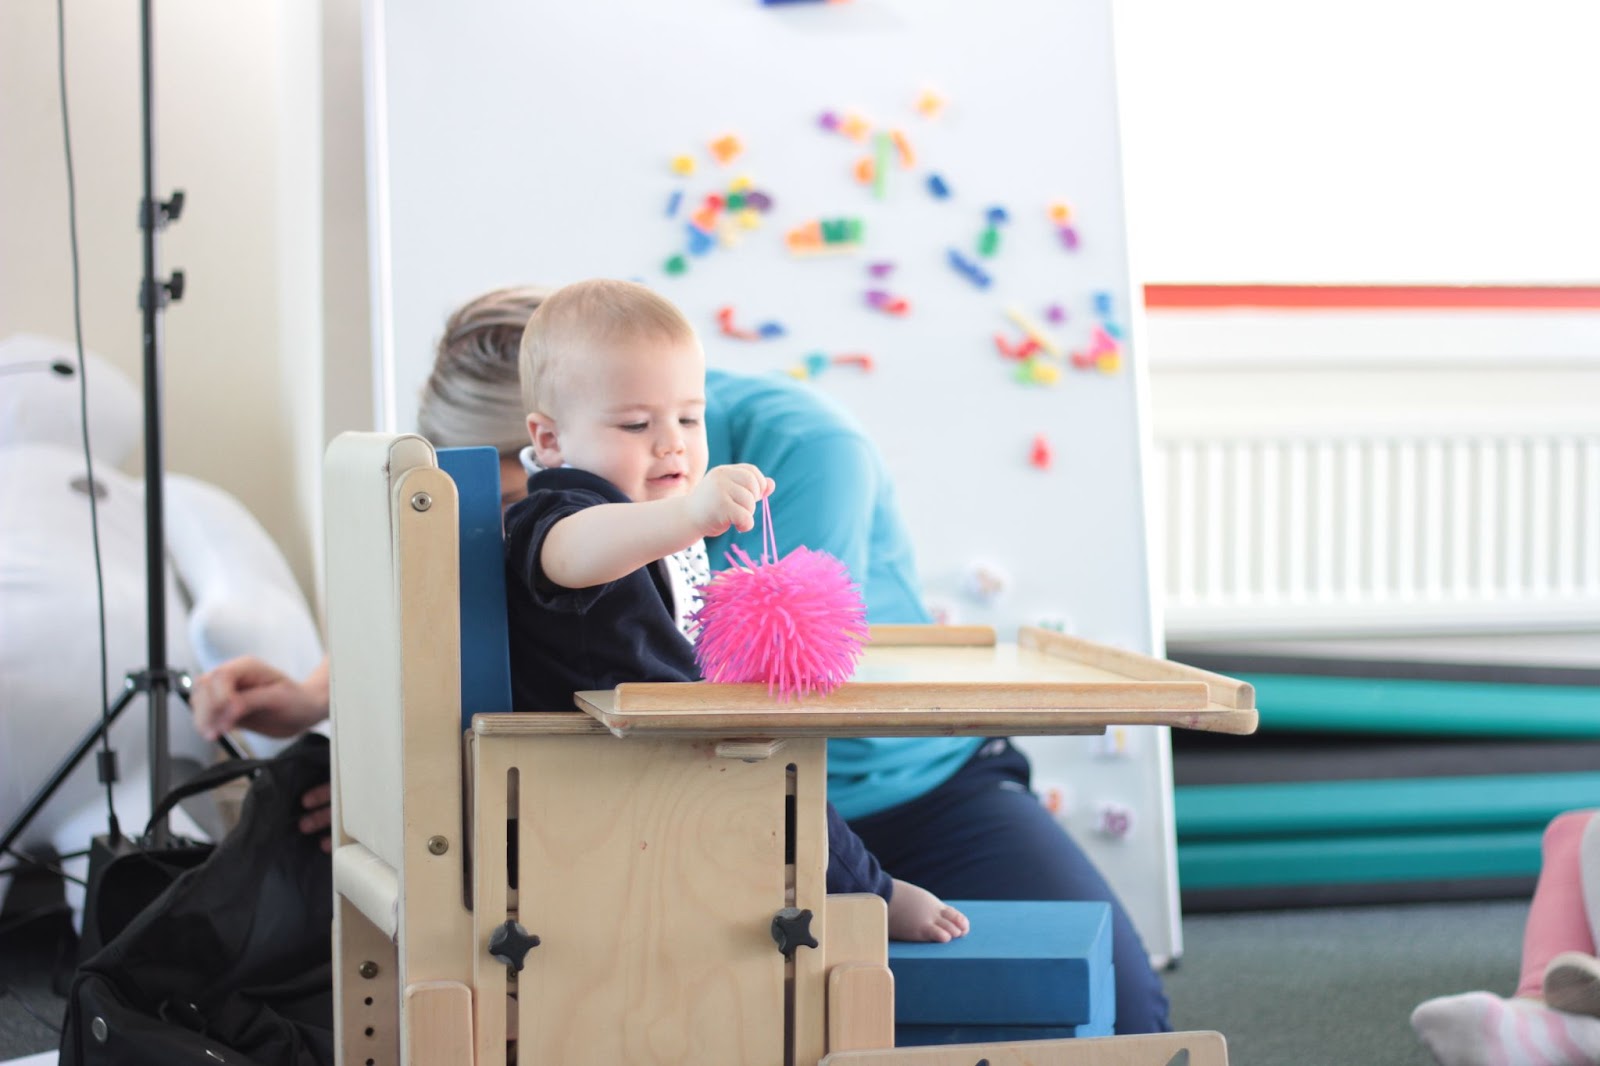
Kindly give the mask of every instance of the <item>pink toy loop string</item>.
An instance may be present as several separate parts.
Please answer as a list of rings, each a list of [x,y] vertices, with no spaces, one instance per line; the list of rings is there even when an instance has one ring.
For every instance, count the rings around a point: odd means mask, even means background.
[[[763,537],[761,561],[763,565],[778,562],[778,553],[774,528],[770,511],[770,495],[762,498]]]

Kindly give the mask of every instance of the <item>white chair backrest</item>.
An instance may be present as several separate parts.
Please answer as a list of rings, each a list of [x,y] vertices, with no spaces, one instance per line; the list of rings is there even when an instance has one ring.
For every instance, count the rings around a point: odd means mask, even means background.
[[[458,842],[461,830],[459,781],[461,758],[456,496],[453,482],[437,468],[432,445],[416,435],[345,433],[332,442],[326,453],[324,487],[328,629],[339,820],[343,835],[356,839],[395,869],[404,870],[403,853],[438,833]]]

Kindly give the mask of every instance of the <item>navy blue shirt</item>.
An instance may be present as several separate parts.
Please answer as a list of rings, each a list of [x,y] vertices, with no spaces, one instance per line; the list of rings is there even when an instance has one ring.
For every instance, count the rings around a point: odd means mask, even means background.
[[[608,480],[588,472],[565,467],[540,471],[528,479],[529,495],[505,512],[506,584],[512,703],[515,711],[574,711],[576,691],[609,689],[629,681],[696,681],[702,679],[690,643],[677,628],[669,579],[660,560],[608,583],[576,590],[557,585],[545,575],[539,562],[544,540],[555,523],[593,505],[632,502]],[[830,802],[826,808],[830,851],[825,887],[829,893],[872,892],[887,898],[892,895],[892,881]]]
[[[528,479],[529,495],[508,509],[505,516],[506,575],[512,706],[517,711],[575,711],[574,691],[610,689],[623,682],[700,680],[692,646],[675,624],[670,585],[660,560],[608,583],[581,589],[568,589],[551,582],[539,565],[544,540],[555,523],[591,506],[631,501],[607,480],[588,472],[566,467],[540,471]]]

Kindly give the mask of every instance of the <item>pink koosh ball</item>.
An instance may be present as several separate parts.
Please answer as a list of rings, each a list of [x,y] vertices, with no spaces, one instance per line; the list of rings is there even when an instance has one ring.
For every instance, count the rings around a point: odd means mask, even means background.
[[[799,546],[780,560],[756,562],[735,545],[728,556],[734,567],[717,573],[702,589],[703,605],[694,617],[699,626],[695,655],[706,680],[719,683],[764,682],[770,694],[785,702],[812,694],[825,695],[850,679],[869,635],[864,602],[845,565],[831,555]]]

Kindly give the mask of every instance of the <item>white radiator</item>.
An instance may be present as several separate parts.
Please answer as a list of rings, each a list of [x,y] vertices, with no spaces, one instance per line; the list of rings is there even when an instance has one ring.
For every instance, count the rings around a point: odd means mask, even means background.
[[[1600,628],[1600,436],[1597,432],[1480,435],[1262,436],[1157,439],[1152,501],[1156,530],[1165,529],[1165,544],[1157,552],[1157,578],[1164,588],[1167,635],[1183,638]]]

